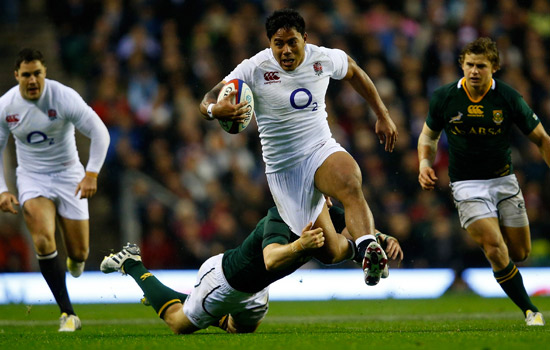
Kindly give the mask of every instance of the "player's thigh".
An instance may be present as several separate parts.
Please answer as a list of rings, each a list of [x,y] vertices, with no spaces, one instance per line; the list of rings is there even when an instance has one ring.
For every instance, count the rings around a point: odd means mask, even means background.
[[[165,322],[172,331],[176,334],[187,334],[192,333],[199,330],[188,318],[185,314],[183,310],[183,306],[180,302],[169,306],[166,310],[163,318]]]
[[[362,180],[360,168],[357,163],[349,153],[342,151],[330,154],[317,170],[315,174],[315,186],[323,193],[342,201],[348,196],[357,194],[361,189]]]
[[[524,261],[530,253],[531,245],[529,223],[524,197],[519,189],[516,195],[502,200],[498,204],[499,216],[502,233],[509,250],[511,258],[515,261]]]
[[[56,199],[57,209],[57,214],[61,217],[73,220],[89,220],[88,201],[86,198],[81,199],[79,195],[75,195],[75,190],[84,175],[83,170],[79,168],[71,169],[64,172],[57,178],[55,188],[52,192]]]
[[[83,261],[87,259],[89,251],[89,220],[76,220],[68,219],[61,216],[58,217],[60,229],[63,236],[68,255],[72,258],[78,260]]]
[[[240,296],[246,293],[236,292],[227,282],[223,274],[222,263],[223,254],[219,254],[208,259],[201,265],[197,274],[196,283],[193,289],[190,293],[184,304],[183,310],[187,318],[198,328],[203,329],[217,322],[224,316],[242,308],[244,298]]]
[[[492,267],[495,271],[503,269],[508,265],[510,259],[509,257],[509,253],[499,226],[498,219],[494,217],[486,217],[473,221],[467,228],[467,230],[470,235],[483,250]]]
[[[479,245],[483,247],[487,245],[499,246],[504,244],[503,236],[500,230],[498,218],[494,217],[484,217],[471,222],[466,229],[472,239]]]
[[[50,200],[44,197],[38,197],[29,199],[24,202],[23,209],[24,218],[28,229],[31,235],[36,250],[38,254],[47,254],[56,249],[55,242],[55,228],[56,208],[54,203]]]

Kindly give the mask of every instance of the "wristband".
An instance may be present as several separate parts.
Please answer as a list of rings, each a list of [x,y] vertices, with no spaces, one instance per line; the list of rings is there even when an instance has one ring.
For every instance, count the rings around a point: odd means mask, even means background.
[[[213,117],[212,109],[215,104],[214,103],[210,103],[207,108],[208,120],[212,120],[216,118]]]
[[[97,178],[98,177],[98,173],[94,172],[86,171],[86,173],[85,173],[87,177]]]
[[[432,167],[431,161],[430,160],[425,158],[426,159],[422,159],[419,164],[419,170],[420,170],[427,167]]]

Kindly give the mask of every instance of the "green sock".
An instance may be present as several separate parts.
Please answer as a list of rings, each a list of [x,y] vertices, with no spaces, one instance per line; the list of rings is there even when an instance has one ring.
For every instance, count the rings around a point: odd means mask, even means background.
[[[530,310],[534,312],[538,312],[537,307],[533,305],[524,287],[522,277],[514,262],[510,261],[507,267],[499,271],[493,271],[495,278],[501,287],[511,300],[523,311],[524,315],[527,310]]]
[[[133,278],[142,290],[147,299],[160,318],[163,318],[164,313],[169,306],[176,303],[183,303],[187,296],[186,294],[177,292],[161,283],[157,278],[146,269],[142,262],[129,259],[123,263],[124,271]]]

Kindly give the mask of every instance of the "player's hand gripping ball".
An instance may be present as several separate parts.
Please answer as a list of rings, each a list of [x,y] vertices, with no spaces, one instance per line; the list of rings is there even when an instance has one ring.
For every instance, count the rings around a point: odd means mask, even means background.
[[[234,134],[240,133],[247,127],[251,120],[254,113],[254,100],[252,91],[248,85],[243,81],[239,79],[233,79],[223,86],[218,96],[218,102],[222,99],[227,96],[233,91],[237,91],[237,94],[233,96],[230,102],[233,104],[237,104],[244,101],[248,102],[246,115],[247,117],[240,123],[235,121],[223,120],[218,120],[222,128],[229,133]]]

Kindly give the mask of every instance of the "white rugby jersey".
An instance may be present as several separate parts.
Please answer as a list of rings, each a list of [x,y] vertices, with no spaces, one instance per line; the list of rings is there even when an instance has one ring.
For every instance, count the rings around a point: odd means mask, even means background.
[[[3,154],[10,132],[14,135],[18,166],[29,172],[49,173],[63,170],[80,161],[77,150],[75,138],[75,127],[91,140],[89,160],[86,167],[86,171],[99,172],[105,159],[110,139],[107,129],[97,114],[85,102],[76,91],[56,81],[46,79],[41,96],[38,100],[34,101],[27,100],[22,97],[18,85],[12,88],[0,98],[0,193],[7,190],[4,177],[3,166]]]
[[[293,71],[288,72],[284,71],[274,57],[270,48],[263,50],[251,58],[243,61],[228,75],[224,78],[225,82],[238,78],[246,82],[252,90],[254,95],[255,111],[262,147],[263,158],[266,165],[266,173],[276,172],[295,165],[306,157],[317,147],[332,137],[328,123],[325,107],[325,97],[330,78],[343,79],[347,73],[348,67],[347,54],[340,49],[330,49],[306,43],[304,61]]]

